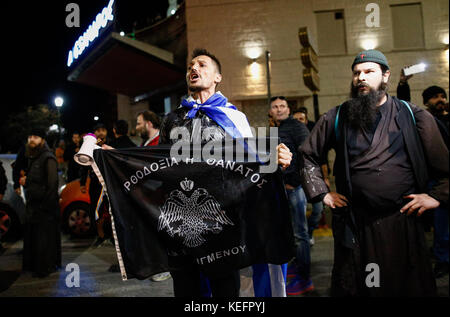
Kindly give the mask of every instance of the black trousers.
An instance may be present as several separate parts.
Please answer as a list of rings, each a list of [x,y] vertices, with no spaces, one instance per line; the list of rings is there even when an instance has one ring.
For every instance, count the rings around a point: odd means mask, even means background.
[[[200,297],[204,296],[206,287],[204,282],[201,278],[201,274],[197,266],[193,265],[181,270],[172,271],[170,272],[172,276],[174,293],[175,297]],[[205,276],[209,279],[209,284],[213,297],[239,297],[240,283],[240,279],[239,270],[234,270],[222,274],[219,276]]]

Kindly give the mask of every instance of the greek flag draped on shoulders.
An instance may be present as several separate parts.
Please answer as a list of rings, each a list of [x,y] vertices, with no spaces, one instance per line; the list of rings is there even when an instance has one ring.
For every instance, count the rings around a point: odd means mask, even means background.
[[[236,139],[252,137],[252,133],[246,116],[236,108],[233,104],[229,103],[226,97],[219,92],[217,92],[202,104],[191,96],[188,98],[182,100],[181,106],[190,109],[187,115],[191,119],[195,117],[196,113],[201,110],[209,117],[225,130],[229,135]]]

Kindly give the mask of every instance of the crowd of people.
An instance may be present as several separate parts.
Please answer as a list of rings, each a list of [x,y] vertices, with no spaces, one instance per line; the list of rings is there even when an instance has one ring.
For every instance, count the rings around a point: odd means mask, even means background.
[[[332,272],[331,296],[436,296],[435,278],[448,274],[448,149],[449,131],[447,94],[442,87],[431,86],[423,91],[423,108],[411,103],[408,81],[412,76],[401,75],[396,98],[387,92],[391,73],[389,64],[385,56],[377,50],[368,50],[357,54],[351,67],[351,88],[349,100],[323,114],[316,122],[310,121],[306,108],[291,108],[285,96],[275,96],[270,99],[269,125],[277,127],[280,144],[277,148],[277,158],[281,168],[289,204],[296,245],[295,258],[288,264],[287,275],[290,279],[286,287],[286,295],[300,295],[315,290],[311,275],[311,248],[314,244],[313,232],[324,219],[324,208],[331,209],[334,244],[334,262]],[[62,144],[52,152],[45,141],[45,130],[37,128],[31,131],[27,143],[19,152],[13,169],[14,189],[20,195],[20,185],[24,186],[27,208],[24,241],[23,268],[40,277],[48,275],[61,266],[61,242],[59,228],[60,223],[58,203],[58,169],[64,171],[67,182],[80,178],[81,191],[85,193],[89,176],[90,215],[100,212],[97,222],[97,239],[92,246],[99,247],[108,240],[114,242],[105,230],[108,225],[107,199],[102,200],[102,207],[97,205],[102,195],[102,188],[93,170],[79,165],[72,159],[82,146],[82,136],[77,132],[72,133],[71,140],[65,149]],[[215,129],[214,138],[224,137],[228,133],[221,124],[219,116],[209,111],[225,99],[216,89],[222,78],[220,61],[207,50],[195,50],[188,68],[186,78],[190,95],[179,108],[162,118],[150,110],[139,113],[136,118],[136,131],[142,138],[141,147],[172,143],[170,132],[174,127],[184,126],[194,133],[201,133],[205,129]],[[199,267],[187,258],[186,269],[151,276],[153,281],[161,281],[172,277],[175,296],[201,296]],[[135,147],[135,143],[128,137],[128,123],[122,119],[114,123],[110,138],[106,125],[99,123],[93,129],[99,145],[105,150]],[[218,277],[209,275],[213,296],[239,296],[239,273],[231,270]],[[431,214],[434,235],[432,253],[437,261],[433,269],[424,235],[422,214]],[[366,265],[376,263],[383,274],[379,287],[368,287],[366,281]],[[332,186],[327,153],[332,149],[337,153],[333,169],[335,182]],[[0,164],[0,202],[5,189],[4,170]],[[118,264],[112,264],[109,271],[119,272]],[[200,127],[194,129],[193,119],[200,119]],[[307,203],[311,204],[311,215],[307,217]]]

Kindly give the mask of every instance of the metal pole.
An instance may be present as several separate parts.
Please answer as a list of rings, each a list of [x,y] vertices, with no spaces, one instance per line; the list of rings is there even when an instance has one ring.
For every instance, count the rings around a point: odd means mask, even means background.
[[[317,92],[313,92],[313,102],[314,110],[315,122],[317,122],[319,118],[320,115],[319,110],[319,105]]]
[[[270,52],[268,51],[267,50],[265,54],[266,56],[266,70],[267,86],[268,104],[270,106],[271,93],[270,86],[270,64],[269,66],[270,58]]]

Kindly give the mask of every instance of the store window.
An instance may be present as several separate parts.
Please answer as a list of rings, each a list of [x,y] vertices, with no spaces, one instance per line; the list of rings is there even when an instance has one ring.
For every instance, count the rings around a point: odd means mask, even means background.
[[[346,36],[345,27],[344,10],[334,10],[332,11],[325,11],[315,12],[318,38],[318,55],[343,55],[347,53],[346,44]]]
[[[424,42],[423,21],[422,8],[420,3],[391,5],[391,11],[393,31],[393,35],[394,49],[415,49],[424,47]]]

